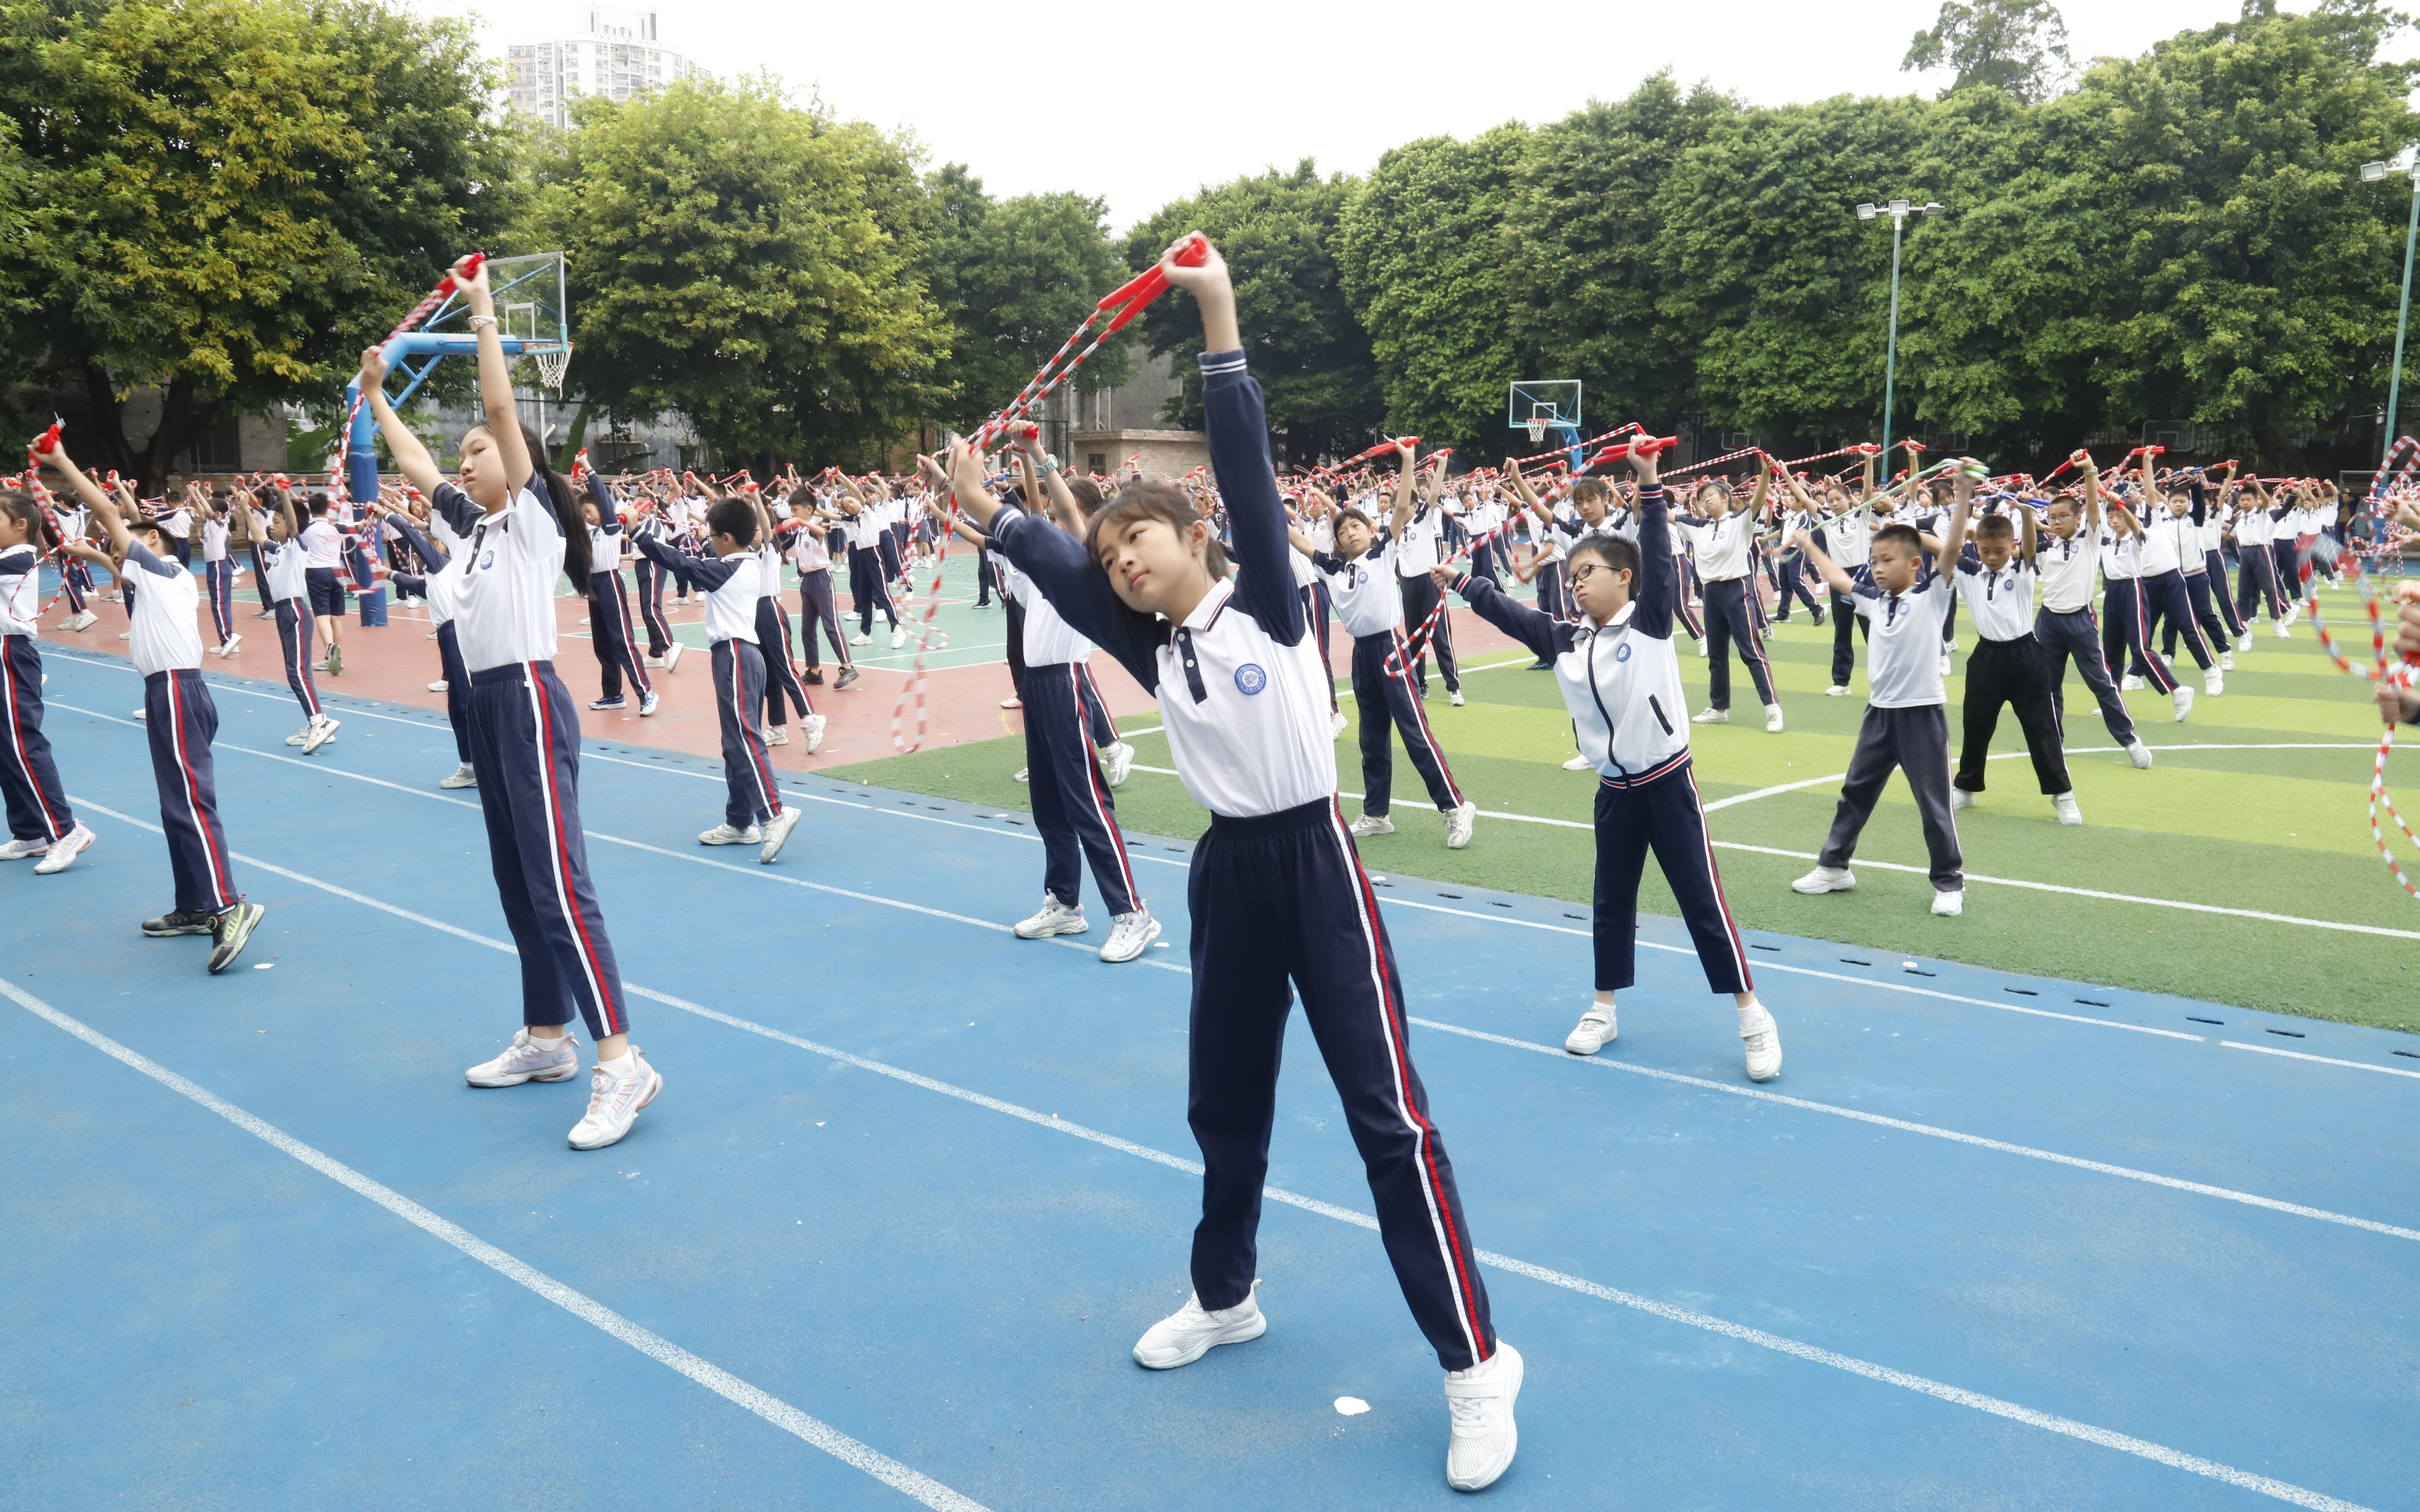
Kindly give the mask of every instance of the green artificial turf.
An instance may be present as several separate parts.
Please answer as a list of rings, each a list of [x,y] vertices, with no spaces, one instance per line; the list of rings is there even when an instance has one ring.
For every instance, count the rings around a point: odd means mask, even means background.
[[[2153,769],[2137,772],[2110,741],[2087,690],[2071,674],[2067,690],[2069,760],[2085,826],[2059,826],[2035,780],[2012,717],[1999,727],[1983,800],[1959,817],[1966,872],[1981,876],[2420,933],[2420,909],[2378,859],[2366,810],[2378,725],[2364,686],[2334,670],[2303,623],[2287,640],[2259,626],[2219,698],[2199,698],[2188,722],[2173,722],[2168,699],[2149,691],[2127,695],[2143,739],[2152,747],[2346,745],[2356,748],[2159,749]],[[1865,700],[1862,662],[1850,698],[1824,697],[1832,633],[1799,619],[1778,627],[1770,650],[1790,729],[1767,735],[1749,682],[1734,665],[1734,724],[1693,729],[1696,777],[1706,802],[1807,779],[1830,779],[1715,810],[1709,818],[1728,896],[1742,925],[1987,966],[2420,1032],[2420,993],[2409,940],[1970,881],[1964,918],[1932,918],[1923,875],[1862,867],[1854,892],[1808,898],[1789,891],[1827,832]],[[1573,748],[1551,676],[1527,670],[1528,656],[1501,653],[1469,657],[1464,708],[1450,708],[1435,682],[1429,713],[1461,785],[1481,810],[1588,824],[1596,778],[1559,768]],[[1360,842],[1372,871],[1582,901],[1590,896],[1592,835],[1585,829],[1481,816],[1471,846],[1453,853],[1400,745],[1395,755],[1393,833]],[[1011,737],[836,768],[829,775],[1024,810],[1022,740]],[[1208,821],[1173,776],[1138,770],[1116,796],[1121,823],[1139,833],[1198,836]],[[1896,779],[1861,839],[1858,859],[1922,866],[1926,857],[1915,807]],[[1341,787],[1360,790],[1356,731],[1338,742]],[[1702,707],[1707,667],[1683,640],[1683,679]],[[1136,735],[1140,766],[1170,766],[1164,736]],[[1642,907],[1670,915],[1673,902],[1651,865]],[[2357,599],[2337,594],[2324,602],[2349,626],[2358,619]],[[1953,751],[1959,741],[1962,674],[1949,682]],[[2201,679],[2180,651],[2180,675],[2198,690]],[[1121,721],[1130,731],[1156,725],[1148,715]]]

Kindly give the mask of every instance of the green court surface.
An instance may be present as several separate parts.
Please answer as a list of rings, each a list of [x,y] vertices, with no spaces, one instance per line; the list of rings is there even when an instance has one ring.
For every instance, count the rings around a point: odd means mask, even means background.
[[[1832,632],[1797,618],[1776,628],[1771,650],[1790,729],[1765,734],[1745,676],[1734,666],[1736,724],[1692,730],[1698,774],[1729,896],[1742,925],[1903,952],[2365,1025],[2420,1032],[2420,994],[2406,961],[2420,934],[2420,906],[2390,877],[2370,838],[2366,801],[2379,727],[2365,687],[2326,661],[2306,621],[2282,640],[2264,623],[2239,651],[2223,697],[2200,697],[2185,723],[2155,691],[2127,695],[2156,765],[2138,772],[2108,737],[2089,694],[2071,673],[2066,695],[2071,768],[2085,826],[2061,827],[2038,790],[2012,717],[2002,719],[1981,805],[1959,816],[1969,886],[1964,918],[1931,918],[1920,826],[1903,782],[1895,779],[1860,842],[1855,892],[1808,898],[1788,889],[1824,839],[1864,704],[1862,653],[1853,698],[1825,697]],[[1398,745],[1392,834],[1360,842],[1371,870],[1582,901],[1590,896],[1592,774],[1560,769],[1574,748],[1554,683],[1520,655],[1473,656],[1462,709],[1449,706],[1434,673],[1429,709],[1458,780],[1482,812],[1472,845],[1451,853]],[[833,769],[830,775],[1024,810],[1022,741],[1010,737]],[[1137,733],[1138,769],[1116,796],[1122,822],[1143,833],[1196,835],[1208,820],[1171,774],[1164,737]],[[2365,655],[2370,642],[2356,594],[2325,594],[2321,604]],[[1338,742],[1345,813],[1356,815],[1360,779],[1355,731]],[[1701,703],[1707,670],[1683,639],[1683,679]],[[2420,795],[2419,756],[2397,756],[2387,771]],[[1668,915],[1674,906],[1652,866],[1643,907]],[[1963,654],[1949,687],[1954,748],[1963,690]],[[2198,690],[2201,680],[2180,650],[2180,675]],[[1183,906],[1171,887],[1156,902],[1163,912]],[[1123,720],[1135,733],[1157,729],[1154,717]],[[1573,996],[1573,983],[1541,983],[1541,989]],[[2408,866],[2420,859],[2390,826]]]

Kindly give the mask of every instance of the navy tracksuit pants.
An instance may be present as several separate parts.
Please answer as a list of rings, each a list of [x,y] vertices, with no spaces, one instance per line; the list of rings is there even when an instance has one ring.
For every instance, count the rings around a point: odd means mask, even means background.
[[[782,806],[758,720],[758,711],[766,697],[765,660],[760,647],[749,641],[723,640],[713,643],[712,659],[727,789],[725,822],[739,830],[781,813]]]
[[[2270,547],[2256,543],[2238,546],[2239,563],[2236,609],[2239,622],[2248,623],[2265,602],[2272,622],[2283,619],[2288,591],[2281,585],[2276,576],[2276,560]]]
[[[800,574],[799,581],[801,606],[800,636],[805,664],[811,670],[820,670],[821,658],[818,643],[818,626],[831,641],[839,666],[851,667],[852,659],[837,613],[830,571],[827,568]]]
[[[1758,623],[1760,610],[1751,579],[1709,581],[1704,585],[1705,626],[1712,639],[1710,648],[1710,705],[1723,711],[1730,706],[1730,670],[1728,647],[1735,642],[1763,706],[1777,702],[1769,664]]]
[[[1870,628],[1864,617],[1855,612],[1854,599],[1834,594],[1831,599],[1834,633],[1834,642],[1831,664],[1832,686],[1848,687],[1855,666],[1855,641],[1859,636],[1870,640]]]
[[[2171,646],[2174,635],[2180,630],[2197,665],[2206,672],[2214,667],[2214,656],[2195,617],[2193,604],[2180,570],[2170,570],[2138,579],[2145,611],[2142,628],[2143,642],[2148,647],[2157,627],[2164,624],[2169,628]]]
[[[1092,743],[1096,748],[1116,743],[1118,733],[1090,671],[1090,665],[1078,666],[1078,687]]]
[[[234,636],[232,599],[234,574],[233,561],[223,559],[205,563],[205,585],[218,643],[223,646]]]
[[[2067,661],[2072,657],[2078,673],[2095,696],[2110,734],[2121,746],[2131,745],[2137,739],[2134,726],[2104,660],[2102,638],[2088,608],[2060,613],[2044,608],[2038,610],[2034,633],[2041,649],[2053,714],[2063,741],[2063,687]]]
[[[2226,563],[2222,552],[2215,548],[2205,551],[2206,569],[2202,579],[2204,592],[2211,601],[2219,620],[2228,635],[2240,639],[2245,634],[2245,622],[2240,614],[2228,591]]]
[[[590,586],[592,643],[600,667],[601,699],[612,700],[624,697],[624,672],[643,697],[651,691],[651,684],[635,643],[625,588],[618,569],[591,574]]]
[[[796,704],[802,719],[814,712],[788,655],[792,626],[777,597],[759,597],[756,606],[757,649],[761,665],[760,675],[767,722],[776,728],[787,723],[784,698]]]
[[[4,795],[11,839],[57,841],[74,827],[75,819],[64,794],[50,745],[43,732],[42,670],[38,645],[30,636],[9,635],[0,644],[0,719],[5,719],[5,730],[0,730],[0,795]]]
[[[2204,642],[2217,653],[2231,652],[2228,625],[2233,610],[2226,596],[2223,575],[2214,604],[2211,582],[2207,570],[2182,575],[2190,613],[2189,625],[2197,625]],[[2169,620],[2162,626],[2162,655],[2173,660],[2180,626],[2178,621]],[[2224,616],[2220,611],[2221,605],[2227,606]]]
[[[673,638],[662,609],[662,593],[664,575],[653,559],[642,556],[636,564],[638,594],[641,617],[647,633],[646,656],[660,659],[669,652]]]
[[[1781,556],[1776,577],[1777,599],[1776,619],[1785,622],[1789,619],[1790,607],[1793,596],[1805,603],[1811,614],[1820,622],[1824,610],[1809,580],[1814,576],[1807,571],[1803,552],[1793,550]]]
[[[855,612],[861,621],[861,634],[870,636],[875,611],[878,608],[893,630],[898,629],[898,618],[891,599],[878,553],[872,548],[850,548],[848,554],[851,594]]]
[[[469,677],[472,756],[500,903],[520,960],[526,1026],[567,1025],[577,1011],[597,1041],[628,1029],[624,988],[587,866],[578,795],[580,730],[575,703],[549,660],[486,668]]]
[[[1687,750],[1636,778],[1601,777],[1594,806],[1595,865],[1592,918],[1595,988],[1615,992],[1634,986],[1638,892],[1645,856],[1651,846],[1681,908],[1713,993],[1739,994],[1752,991],[1752,977],[1743,942],[1725,901],[1689,754]]]
[[[1407,752],[1439,811],[1460,807],[1465,802],[1428,721],[1405,663],[1404,636],[1400,629],[1355,638],[1351,679],[1356,701],[1364,788],[1362,810],[1366,815],[1386,816],[1391,804],[1392,736],[1399,731]]]
[[[314,641],[314,617],[305,597],[274,600],[273,606],[287,680],[308,719],[317,720],[322,714],[312,672],[311,657]],[[441,646],[445,637],[441,630]]]
[[[1439,671],[1450,693],[1460,691],[1461,682],[1451,642],[1450,612],[1439,612],[1428,641],[1421,646],[1419,655],[1412,663],[1412,687],[1425,694],[1428,653],[1432,646],[1435,652]],[[1416,630],[1439,605],[1444,594],[1433,579],[1424,573],[1411,579],[1399,579],[1398,586],[1404,611],[1404,626],[1406,633]]]
[[[1938,892],[1962,889],[1962,855],[1949,801],[1950,777],[1945,705],[1879,708],[1869,704],[1865,712],[1831,829],[1818,857],[1820,866],[1847,869],[1852,860],[1856,842],[1894,768],[1902,771],[1917,806],[1929,855],[1931,882]]]
[[[1029,665],[1026,670],[1023,715],[1030,799],[1035,826],[1045,844],[1045,885],[1050,895],[1068,907],[1081,906],[1079,857],[1088,862],[1105,905],[1114,918],[1141,907],[1111,795],[1094,756],[1094,734],[1084,705],[1085,669],[1072,663]]]
[[[1201,1306],[1215,1310],[1237,1305],[1250,1293],[1286,1020],[1295,988],[1365,1168],[1385,1248],[1417,1323],[1447,1370],[1464,1369],[1493,1356],[1496,1345],[1486,1292],[1450,1166],[1407,1045],[1407,1005],[1387,930],[1338,807],[1331,797],[1251,819],[1216,816],[1196,850],[1188,877],[1193,979],[1188,1041],[1188,1119],[1204,1163],[1202,1215],[1192,1241],[1191,1277]]]
[[[470,738],[470,693],[472,681],[459,652],[458,635],[452,621],[438,626],[438,642],[441,657],[441,669],[447,683],[447,712],[449,723],[455,734],[458,762],[464,765],[473,765]]]
[[[2105,579],[2102,633],[2104,660],[2114,676],[2123,669],[2144,677],[2162,693],[2173,693],[2178,686],[2172,671],[2151,647],[2147,630],[2149,610],[2140,579]]]
[[[145,680],[146,728],[175,885],[175,906],[178,911],[218,913],[234,906],[242,897],[235,885],[225,833],[216,811],[211,744],[218,723],[215,706],[198,669],[178,669],[147,674]]]

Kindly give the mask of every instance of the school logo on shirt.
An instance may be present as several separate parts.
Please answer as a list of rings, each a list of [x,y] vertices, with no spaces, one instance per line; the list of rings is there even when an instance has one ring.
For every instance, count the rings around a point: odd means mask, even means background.
[[[1632,655],[1632,647],[1626,640],[1616,650],[1615,658],[1617,662],[1626,662]]]
[[[1370,580],[1368,572],[1363,569],[1357,569],[1354,575],[1354,586],[1357,588],[1366,586]]]
[[[1233,675],[1235,685],[1241,692],[1248,696],[1256,695],[1267,686],[1267,677],[1263,668],[1256,664],[1247,663],[1237,668]]]
[[[483,554],[479,563],[480,570],[484,571],[491,568],[496,551],[490,548]]]

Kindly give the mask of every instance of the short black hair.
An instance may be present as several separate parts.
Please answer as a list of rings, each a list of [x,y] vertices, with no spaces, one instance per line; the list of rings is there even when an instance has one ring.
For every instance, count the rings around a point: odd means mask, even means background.
[[[1584,476],[1575,481],[1572,490],[1574,501],[1593,497],[1610,497],[1611,486],[1602,476]]]
[[[1374,523],[1365,512],[1357,507],[1348,506],[1336,512],[1334,518],[1335,526],[1340,527],[1348,520],[1357,521],[1374,533],[1376,528]]]
[[[1910,556],[1920,556],[1923,550],[1921,535],[1914,526],[1904,523],[1893,522],[1884,526],[1874,532],[1870,543],[1875,546],[1890,543]]]
[[[752,546],[756,539],[758,525],[755,508],[747,501],[732,498],[717,500],[707,510],[706,520],[710,533],[727,536],[743,548]]]
[[[1575,563],[1583,555],[1597,557],[1610,571],[1633,573],[1635,581],[1640,567],[1640,553],[1636,544],[1623,536],[1588,536],[1570,548],[1567,553],[1568,562]]]
[[[1977,523],[1975,533],[1978,539],[2013,539],[2016,533],[2015,526],[2006,516],[1993,515],[1985,517]]]

